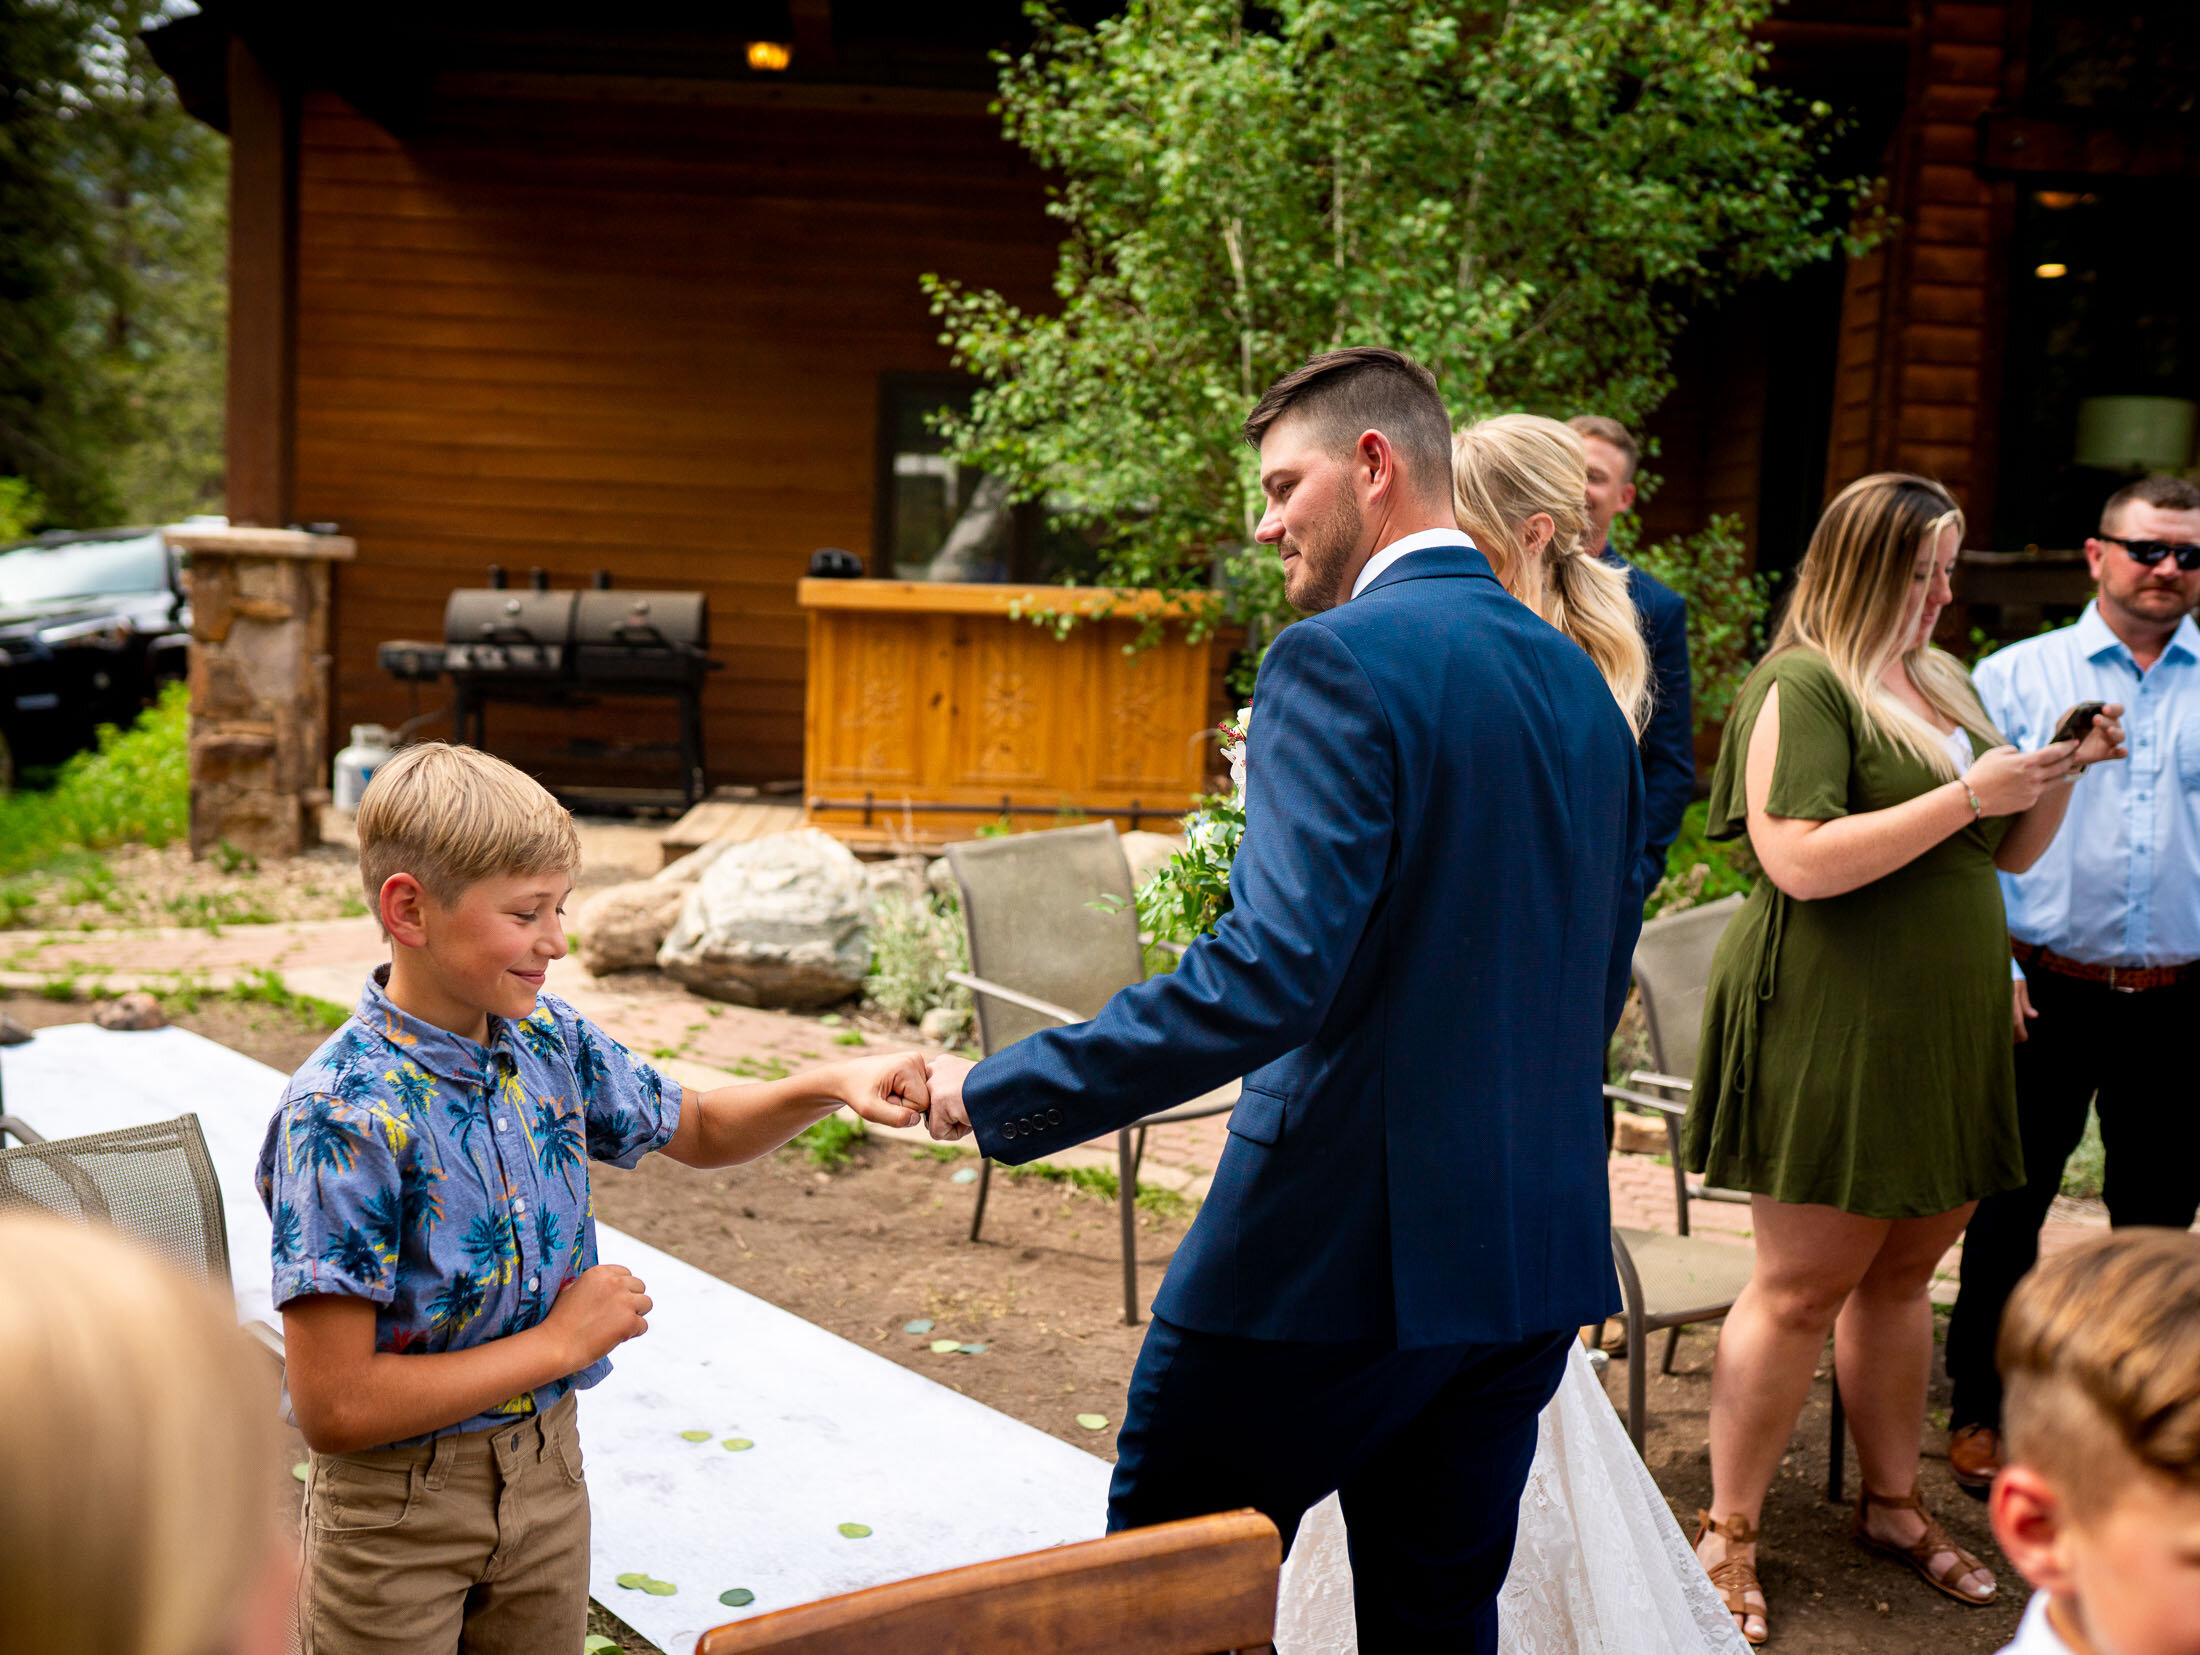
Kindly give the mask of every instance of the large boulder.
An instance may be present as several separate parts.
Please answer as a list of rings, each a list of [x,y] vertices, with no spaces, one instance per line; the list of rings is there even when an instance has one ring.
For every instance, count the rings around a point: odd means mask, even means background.
[[[740,840],[729,834],[712,840],[667,865],[650,877],[656,883],[685,886],[697,882],[709,866]]]
[[[818,829],[806,828],[728,847],[687,890],[679,915],[657,956],[658,966],[700,995],[747,1005],[813,1011],[859,992],[870,964],[869,896],[860,862],[845,847]]]
[[[585,967],[594,975],[654,966],[661,946],[678,917],[690,887],[686,884],[663,883],[650,879],[612,885],[590,896],[575,914],[574,927],[578,935],[577,950]]]
[[[927,859],[920,855],[908,855],[863,864],[863,878],[874,900],[891,892],[921,906],[927,895]]]

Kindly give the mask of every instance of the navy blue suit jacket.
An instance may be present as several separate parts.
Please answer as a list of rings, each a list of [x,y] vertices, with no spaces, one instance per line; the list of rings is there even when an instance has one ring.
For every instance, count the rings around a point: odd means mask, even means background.
[[[1247,827],[1231,880],[1232,911],[1167,974],[1118,993],[1092,1022],[1033,1035],[978,1065],[964,1091],[980,1150],[1011,1163],[1042,1157],[1244,1076],[1211,1190],[1163,1282],[1155,1313],[1193,1330],[1277,1340],[1391,1339],[1401,1348],[1518,1340],[1616,1311],[1601,1096],[1605,1043],[1624,997],[1640,913],[1641,779],[1634,742],[1599,674],[1582,651],[1508,595],[1465,539],[1405,555],[1349,603],[1286,628],[1268,652],[1257,683],[1248,758]]]
[[[1646,896],[1664,875],[1668,851],[1677,836],[1685,810],[1694,797],[1696,778],[1686,601],[1654,577],[1605,548],[1604,561],[1627,571],[1630,597],[1637,612],[1650,657],[1654,691],[1653,712],[1640,740],[1645,796],[1645,838],[1640,881]]]

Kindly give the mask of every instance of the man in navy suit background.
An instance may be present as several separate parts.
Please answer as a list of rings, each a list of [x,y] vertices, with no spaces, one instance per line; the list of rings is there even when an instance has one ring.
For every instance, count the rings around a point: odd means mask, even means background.
[[[1696,787],[1686,601],[1651,575],[1629,563],[1610,548],[1610,529],[1614,518],[1634,505],[1638,445],[1622,423],[1601,415],[1579,415],[1567,423],[1582,437],[1588,476],[1589,535],[1604,561],[1627,572],[1630,592],[1651,659],[1654,697],[1651,716],[1640,737],[1645,794],[1646,841],[1641,872],[1645,897],[1664,875],[1667,856]]]
[[[1033,1160],[1244,1076],[1210,1194],[1169,1267],[1133,1378],[1109,1501],[1111,1529],[1254,1505],[1290,1539],[1312,1503],[1341,1492],[1362,1649],[1490,1650],[1537,1426],[1577,1329],[1615,1311],[1600,1089],[1605,1043],[1625,992],[1640,908],[1641,771],[1627,725],[1587,655],[1505,593],[1452,518],[1449,421],[1432,375],[1395,352],[1359,347],[1320,355],[1270,388],[1246,422],[1268,507],[1257,537],[1279,551],[1292,604],[1310,615],[1278,636],[1257,679],[1247,767],[1247,827],[1231,879],[1232,910],[1169,974],[1121,992],[1091,1023],[1036,1034],[976,1066],[945,1056],[932,1064],[930,1127],[1005,1161]]]

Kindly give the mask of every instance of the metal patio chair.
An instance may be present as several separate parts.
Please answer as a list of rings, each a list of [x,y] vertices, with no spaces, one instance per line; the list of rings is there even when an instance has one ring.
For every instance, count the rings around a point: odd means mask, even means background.
[[[1660,1372],[1671,1373],[1681,1327],[1722,1320],[1750,1275],[1754,1249],[1696,1238],[1690,1233],[1689,1204],[1692,1199],[1747,1204],[1748,1194],[1689,1181],[1683,1164],[1680,1129],[1696,1066],[1703,1004],[1716,943],[1747,898],[1737,895],[1644,923],[1633,957],[1634,980],[1645,1016],[1654,1068],[1630,1072],[1626,1086],[1605,1086],[1605,1099],[1659,1115],[1664,1124],[1674,1183],[1678,1235],[1614,1227],[1614,1255],[1627,1308],[1630,1434],[1640,1451],[1646,1425],[1646,1346],[1649,1332],[1667,1330]],[[1844,1500],[1845,1418],[1837,1379],[1831,1381],[1828,1498],[1837,1504]]]
[[[1266,1517],[1248,1509],[1128,1530],[1105,1537],[877,1586],[717,1627],[702,1634],[695,1655],[863,1655],[886,1649],[901,1655],[1013,1655],[1042,1650],[1054,1655],[1211,1655],[1272,1649],[1281,1549],[1279,1533]]]
[[[69,1219],[106,1223],[228,1295],[233,1285],[220,1186],[196,1116],[188,1113],[167,1121],[60,1140],[48,1140],[19,1118],[0,1114],[0,1205],[33,1205]],[[285,1357],[281,1332],[264,1322],[252,1322],[245,1331],[279,1366]],[[8,1136],[20,1141],[7,1148]]]
[[[1039,1029],[1089,1021],[1117,991],[1144,980],[1144,954],[1135,913],[1132,882],[1115,827],[1105,823],[951,844],[945,851],[960,890],[973,971],[949,975],[974,995],[982,1050],[990,1056]],[[1118,1193],[1126,1324],[1137,1325],[1136,1182],[1148,1127],[1227,1113],[1238,1095],[1234,1085],[1137,1121],[1117,1132]],[[992,1164],[982,1157],[970,1237],[978,1240],[988,1198]],[[1116,898],[1113,911],[1099,903]]]

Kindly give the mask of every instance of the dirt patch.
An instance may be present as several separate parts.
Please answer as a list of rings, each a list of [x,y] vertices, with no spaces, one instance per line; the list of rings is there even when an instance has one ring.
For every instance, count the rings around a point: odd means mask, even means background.
[[[225,996],[197,995],[192,1009],[184,1010],[175,996],[163,999],[171,1023],[238,1051],[290,1076],[325,1041],[332,1030],[320,1019],[285,1007],[238,1001]],[[91,1021],[94,1005],[88,1001],[19,994],[0,997],[0,1011],[31,1029]]]
[[[12,929],[74,930],[128,927],[232,925],[341,918],[366,913],[353,850],[324,844],[295,858],[265,861],[231,853],[196,862],[181,842],[156,849],[134,844],[112,847],[96,854],[68,851],[43,868],[11,876],[0,884],[0,925]]]

